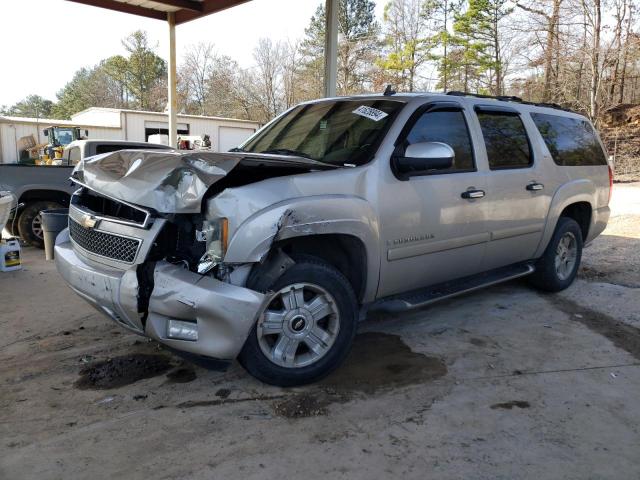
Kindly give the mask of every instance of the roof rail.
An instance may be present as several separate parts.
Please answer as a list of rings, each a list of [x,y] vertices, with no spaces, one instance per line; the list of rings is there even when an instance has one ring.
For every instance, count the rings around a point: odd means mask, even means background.
[[[500,101],[513,102],[528,105],[551,108],[570,112],[574,112],[572,110],[561,106],[555,103],[549,103],[543,102],[539,103],[526,101],[519,97],[515,96],[495,96],[472,93],[459,91],[448,91],[445,95],[460,96],[470,96],[478,98],[493,99]]]

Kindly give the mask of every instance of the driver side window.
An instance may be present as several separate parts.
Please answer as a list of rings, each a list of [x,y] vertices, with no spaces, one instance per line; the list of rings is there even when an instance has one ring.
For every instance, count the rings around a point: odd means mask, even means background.
[[[407,145],[422,142],[441,142],[450,146],[455,151],[455,157],[451,168],[444,170],[438,170],[437,173],[445,173],[475,171],[475,166],[470,135],[466,123],[463,112],[458,110],[441,110],[424,113],[416,122],[407,136]]]

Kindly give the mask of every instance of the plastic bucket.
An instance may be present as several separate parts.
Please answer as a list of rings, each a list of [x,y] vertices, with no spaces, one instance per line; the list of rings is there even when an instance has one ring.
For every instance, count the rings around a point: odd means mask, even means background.
[[[68,226],[68,209],[49,209],[40,212],[42,223],[46,260],[54,260],[54,252],[55,240],[58,234]]]

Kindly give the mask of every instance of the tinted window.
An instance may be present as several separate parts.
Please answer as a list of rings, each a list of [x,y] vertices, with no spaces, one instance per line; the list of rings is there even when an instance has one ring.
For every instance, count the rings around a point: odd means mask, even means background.
[[[531,117],[539,130],[555,163],[562,166],[599,165],[606,165],[607,163],[605,155],[591,125],[585,120],[545,114],[532,113]]]
[[[491,112],[479,111],[478,116],[484,138],[490,169],[517,168],[524,168],[532,165],[532,155],[526,131],[521,119],[518,115],[504,112]]]
[[[79,162],[81,158],[80,149],[79,147],[73,147],[69,149],[68,154],[68,164],[71,165],[75,165]]]
[[[438,173],[454,171],[469,171],[474,169],[474,164],[471,141],[464,116],[461,111],[435,111],[425,113],[420,117],[412,128],[407,137],[408,144],[412,144],[422,142],[442,142],[452,147],[455,153],[455,156],[452,168],[447,170],[438,170]]]

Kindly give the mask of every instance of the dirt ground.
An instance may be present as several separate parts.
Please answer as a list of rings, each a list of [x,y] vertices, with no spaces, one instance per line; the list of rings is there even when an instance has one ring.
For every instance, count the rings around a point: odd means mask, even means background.
[[[557,295],[543,295],[529,288],[524,281],[513,282],[400,315],[374,314],[363,324],[348,363],[320,385],[286,390],[259,384],[236,365],[223,374],[188,364],[141,337],[126,332],[98,314],[62,284],[53,264],[44,261],[42,251],[25,250],[23,271],[0,275],[0,479],[109,479],[116,478],[195,479],[336,478],[355,479],[627,479],[640,477],[640,183],[616,185],[613,198],[613,216],[606,232],[585,252],[580,277],[570,289]]]

